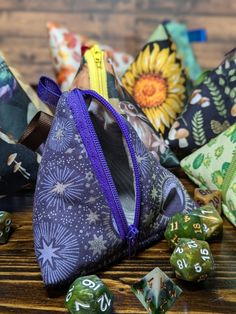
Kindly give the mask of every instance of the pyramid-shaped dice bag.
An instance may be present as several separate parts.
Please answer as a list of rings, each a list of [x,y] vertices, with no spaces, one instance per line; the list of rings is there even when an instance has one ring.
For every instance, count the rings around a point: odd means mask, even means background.
[[[196,206],[176,177],[167,170],[163,168],[153,155],[144,146],[130,123],[123,117],[102,97],[94,91],[75,89],[60,96],[58,87],[51,81],[44,78],[41,82],[39,91],[44,100],[55,100],[58,93],[59,100],[51,130],[45,147],[39,172],[35,195],[33,221],[36,254],[45,284],[50,285],[66,284],[79,275],[93,272],[105,265],[128,254],[133,255],[137,250],[145,247],[154,241],[160,239],[168,220],[174,213],[192,210]],[[104,132],[104,125],[94,114],[89,113],[86,101],[89,97],[106,109],[111,118],[115,121],[110,132]]]
[[[198,185],[204,188],[215,190],[219,190],[222,192],[223,204],[222,208],[224,213],[234,226],[236,226],[236,153],[235,145],[236,141],[236,123],[235,123],[225,131],[217,137],[213,139],[207,144],[182,160],[181,165],[186,174]]]

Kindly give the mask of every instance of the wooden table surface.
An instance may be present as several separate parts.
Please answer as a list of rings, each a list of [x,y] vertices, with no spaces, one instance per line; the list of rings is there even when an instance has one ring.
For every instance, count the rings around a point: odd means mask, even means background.
[[[20,314],[67,313],[64,307],[65,291],[51,291],[49,296],[42,282],[39,268],[36,262],[34,253],[31,221],[32,215],[32,205],[33,199],[32,194],[26,194],[0,200],[0,210],[7,210],[13,213],[14,225],[15,229],[8,243],[0,246],[0,314],[7,314],[11,313]],[[236,313],[236,230],[225,220],[223,236],[219,242],[210,244],[214,256],[216,269],[214,275],[203,283],[189,283],[174,279],[182,289],[183,293],[168,313]],[[98,274],[111,290],[115,296],[114,313],[124,314],[129,313],[136,314],[147,313],[130,290],[130,286],[156,266],[160,267],[170,277],[175,278],[169,262],[170,253],[166,241],[162,241],[140,253],[136,258],[131,260],[127,259],[116,263]],[[181,180],[192,194],[194,186],[185,178]]]

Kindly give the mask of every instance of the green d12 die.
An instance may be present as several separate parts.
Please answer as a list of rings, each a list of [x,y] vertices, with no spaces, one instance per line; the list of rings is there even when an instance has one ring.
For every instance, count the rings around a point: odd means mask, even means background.
[[[91,276],[86,276],[78,278],[74,281],[70,287],[65,300],[65,305],[71,314],[84,314],[82,313],[91,314],[98,314],[103,313],[108,314],[112,313],[113,296],[110,292],[106,285],[95,275],[89,275]]]
[[[175,271],[176,277],[188,281],[198,281],[205,280],[214,268],[214,261],[208,243],[204,241],[188,239],[180,239],[177,246],[171,255],[170,262]]]
[[[205,240],[210,240],[221,234],[223,230],[223,220],[217,210],[214,206],[213,204],[209,204],[198,208],[197,209],[192,211],[189,215],[193,216],[197,216],[200,218],[203,228],[205,235]]]
[[[0,211],[0,243],[3,244],[7,242],[9,237],[11,226],[12,221],[11,218],[11,214],[5,211]]]
[[[164,313],[171,307],[182,292],[182,290],[163,272],[162,272],[160,268],[156,267],[138,282],[133,285],[131,289],[136,296],[145,308],[150,314],[155,314]]]
[[[177,245],[179,237],[180,238],[189,238],[194,239],[205,240],[205,235],[203,229],[203,228],[200,217],[184,213],[178,213],[171,217],[171,218],[168,223],[167,227],[165,231],[165,237],[169,244],[171,248],[173,248]]]

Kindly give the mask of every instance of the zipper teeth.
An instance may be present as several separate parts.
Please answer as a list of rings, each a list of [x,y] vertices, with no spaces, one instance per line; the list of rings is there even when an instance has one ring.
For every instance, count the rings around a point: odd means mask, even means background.
[[[108,90],[107,81],[107,77],[104,60],[104,52],[95,44],[91,49],[87,50],[85,54],[85,58],[87,62],[89,70],[89,74],[91,82],[91,88],[96,91],[100,94],[108,101],[108,95],[107,88]],[[140,181],[138,173],[140,173],[136,162],[133,162],[134,171],[136,175],[135,177],[136,185],[140,185]],[[139,223],[139,218],[140,214],[138,209],[136,207],[140,206],[140,204],[136,204],[135,210],[134,225],[137,227]],[[132,145],[129,144],[129,136],[125,136],[127,144],[128,144],[129,150],[132,156],[132,161],[136,160],[136,158]],[[113,107],[108,104],[113,115],[116,117],[117,121],[120,121],[119,116],[118,118],[116,112]],[[123,132],[121,133],[126,134],[127,132],[127,126],[124,132],[122,125],[124,124],[122,120],[122,122],[118,123]],[[141,198],[141,194],[139,190],[136,189],[136,200]],[[95,95],[95,99],[99,97],[99,100],[102,104],[104,101],[99,95]],[[125,219],[127,226],[128,224],[126,218]],[[125,214],[123,213],[122,217]],[[120,199],[119,202],[120,204]]]
[[[139,168],[138,167],[135,152],[134,152],[132,144],[130,140],[129,131],[126,124],[125,124],[123,119],[107,101],[94,91],[80,91],[85,95],[89,95],[93,97],[103,104],[112,114],[113,116],[116,120],[126,140],[127,145],[131,156],[135,178],[135,199],[136,197],[135,210],[134,221],[133,225],[137,228],[139,224],[140,212],[141,199],[140,182]],[[127,226],[128,225],[124,212],[122,209],[122,207],[118,207],[119,212],[121,217],[123,221],[124,219]],[[113,185],[113,180],[110,173],[109,169],[106,170],[108,170],[107,174]],[[120,200],[117,193],[118,201],[120,205]],[[102,154],[104,153],[101,150]],[[99,145],[100,147],[100,142]]]
[[[123,212],[121,208],[121,205],[119,197],[114,192],[114,185],[113,180],[106,162],[103,158],[100,157],[104,155],[104,154],[100,144],[98,140],[97,141],[97,136],[92,123],[90,119],[87,119],[87,123],[88,123],[92,132],[92,136],[91,137],[93,140],[94,145],[97,152],[97,155],[99,158],[100,163],[106,176],[107,181],[110,188],[111,193],[115,202],[117,210],[119,214],[122,225],[123,233],[126,234],[128,229],[128,224]]]
[[[222,195],[224,202],[226,199],[226,197],[227,191],[235,173],[236,169],[236,150],[233,156],[232,160],[224,178],[224,180],[222,188]]]
[[[107,80],[104,62],[104,52],[100,50],[100,49],[96,44],[92,48],[86,51],[85,58],[86,59],[89,71],[89,76],[90,80],[91,88],[101,94],[104,98],[108,99],[107,86]],[[100,162],[106,175],[106,177],[118,211],[123,230],[122,233],[126,234],[128,229],[128,224],[123,212],[121,208],[121,204],[118,195],[114,195],[113,188],[114,190],[114,184],[109,170],[107,166],[104,162],[100,157],[103,152],[101,148],[100,143],[98,142],[96,133],[90,119],[88,121],[91,130],[93,130],[93,140],[100,159]]]
[[[100,86],[102,91],[103,92],[99,94],[105,95],[103,97],[108,100],[108,94],[107,90],[108,92],[107,85],[107,78],[105,66],[104,59],[104,51],[101,51],[100,59],[101,69],[99,72],[100,74]]]
[[[89,133],[89,139],[85,141],[88,147],[86,147],[91,154],[90,157],[94,160],[99,158],[99,162],[101,166],[103,173],[105,173],[106,186],[109,187],[109,194],[113,196],[113,200],[115,205],[115,210],[112,209],[114,208],[108,200],[114,218],[120,235],[122,239],[126,239],[125,238],[128,232],[128,224],[123,212],[122,209],[119,197],[114,193],[115,187],[105,159],[103,157],[103,152],[99,142],[91,120],[89,117],[88,111],[86,109],[87,106],[83,98],[78,90],[74,90],[76,93],[76,100],[73,96],[73,100],[71,100],[72,105],[71,108],[73,113],[75,113],[85,119],[83,125],[83,129],[88,129]],[[84,104],[80,106],[75,106],[78,102],[78,96],[80,100]],[[94,147],[96,152],[96,156],[94,159],[94,154],[91,153]],[[91,138],[94,145],[90,145]],[[82,125],[81,120],[77,123]],[[75,118],[76,123],[79,120]],[[90,147],[93,146],[93,148]],[[99,177],[98,180],[99,182]]]

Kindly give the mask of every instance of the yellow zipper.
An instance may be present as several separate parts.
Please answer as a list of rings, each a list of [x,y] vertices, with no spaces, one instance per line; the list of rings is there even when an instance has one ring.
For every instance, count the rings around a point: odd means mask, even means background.
[[[100,49],[98,45],[94,45],[92,48],[86,51],[84,56],[88,66],[89,71],[90,87],[91,89],[96,91],[97,92],[107,100],[109,100],[108,99],[107,76],[104,59],[104,52]]]

